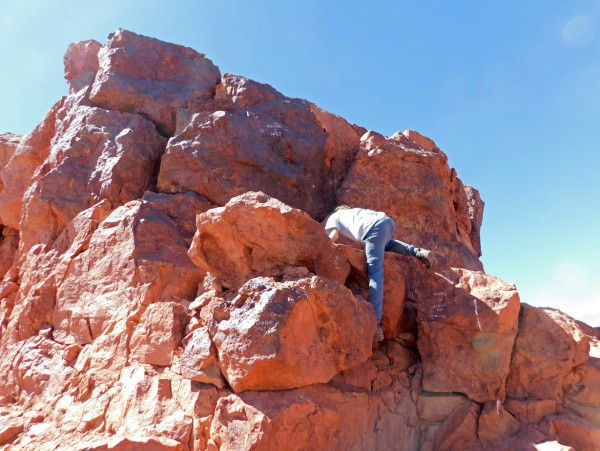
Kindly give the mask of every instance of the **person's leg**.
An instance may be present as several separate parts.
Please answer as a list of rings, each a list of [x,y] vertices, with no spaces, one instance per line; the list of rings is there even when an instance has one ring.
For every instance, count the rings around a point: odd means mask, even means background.
[[[369,231],[364,239],[368,273],[369,279],[369,299],[375,310],[377,321],[380,322],[382,317],[383,296],[384,292],[383,283],[384,268],[383,270],[385,249],[386,245],[390,240],[393,230],[393,222],[385,219],[376,223]]]
[[[411,244],[405,243],[399,240],[392,239],[386,244],[385,250],[397,253],[406,256],[416,256],[417,248]]]

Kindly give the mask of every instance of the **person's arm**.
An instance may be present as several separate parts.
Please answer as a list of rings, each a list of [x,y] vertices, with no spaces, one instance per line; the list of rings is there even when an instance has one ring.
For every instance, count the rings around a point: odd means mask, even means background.
[[[337,228],[333,228],[327,231],[330,239],[335,243],[339,238],[339,231]]]

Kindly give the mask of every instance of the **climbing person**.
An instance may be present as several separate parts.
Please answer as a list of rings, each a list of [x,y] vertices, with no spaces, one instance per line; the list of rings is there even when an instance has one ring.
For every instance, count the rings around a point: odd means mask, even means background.
[[[369,301],[373,305],[377,320],[377,330],[374,337],[374,341],[382,341],[384,337],[381,325],[383,300],[384,251],[390,251],[406,256],[414,256],[428,268],[435,266],[435,256],[432,251],[417,247],[392,238],[395,227],[394,221],[383,212],[360,208],[355,208],[345,205],[339,205],[325,221],[325,229],[332,241],[336,242],[339,238],[340,233],[351,240],[364,243],[367,263],[369,282]]]

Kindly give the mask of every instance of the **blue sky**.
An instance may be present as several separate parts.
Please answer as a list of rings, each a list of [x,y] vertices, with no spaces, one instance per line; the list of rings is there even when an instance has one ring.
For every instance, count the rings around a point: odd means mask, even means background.
[[[600,27],[600,0],[508,0],[487,3],[480,0],[381,1],[375,2],[311,0],[295,1],[238,0],[154,1],[108,0],[99,3],[86,0],[2,0],[0,7],[1,61],[0,132],[27,133],[40,121],[53,103],[68,91],[63,78],[62,58],[69,43],[92,38],[104,43],[109,33],[121,28],[191,47],[209,56],[222,70],[268,83],[286,95],[308,99],[354,123],[391,136],[396,130],[414,129],[436,140],[464,182],[479,189],[486,204],[482,233],[485,270],[517,284],[523,303],[552,306],[595,325],[600,325]]]

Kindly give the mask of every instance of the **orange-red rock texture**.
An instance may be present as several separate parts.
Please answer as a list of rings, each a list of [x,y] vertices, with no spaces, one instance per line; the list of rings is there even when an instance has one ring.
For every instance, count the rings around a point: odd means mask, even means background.
[[[70,90],[26,136],[0,134],[0,448],[8,450],[467,450],[600,449],[600,351],[598,331],[555,310],[522,304],[515,286],[483,271],[479,234],[484,206],[477,190],[463,184],[434,141],[412,130],[387,136],[361,128],[304,100],[286,97],[270,86],[235,75],[223,74],[208,58],[192,49],[119,30],[103,45],[92,40],[70,45],[65,56],[65,76]],[[319,222],[341,202],[384,211],[396,221],[396,237],[437,252],[439,265],[430,271],[413,258],[390,254],[385,259],[384,342],[372,344],[376,323],[368,292],[363,251],[350,243],[332,244]]]

